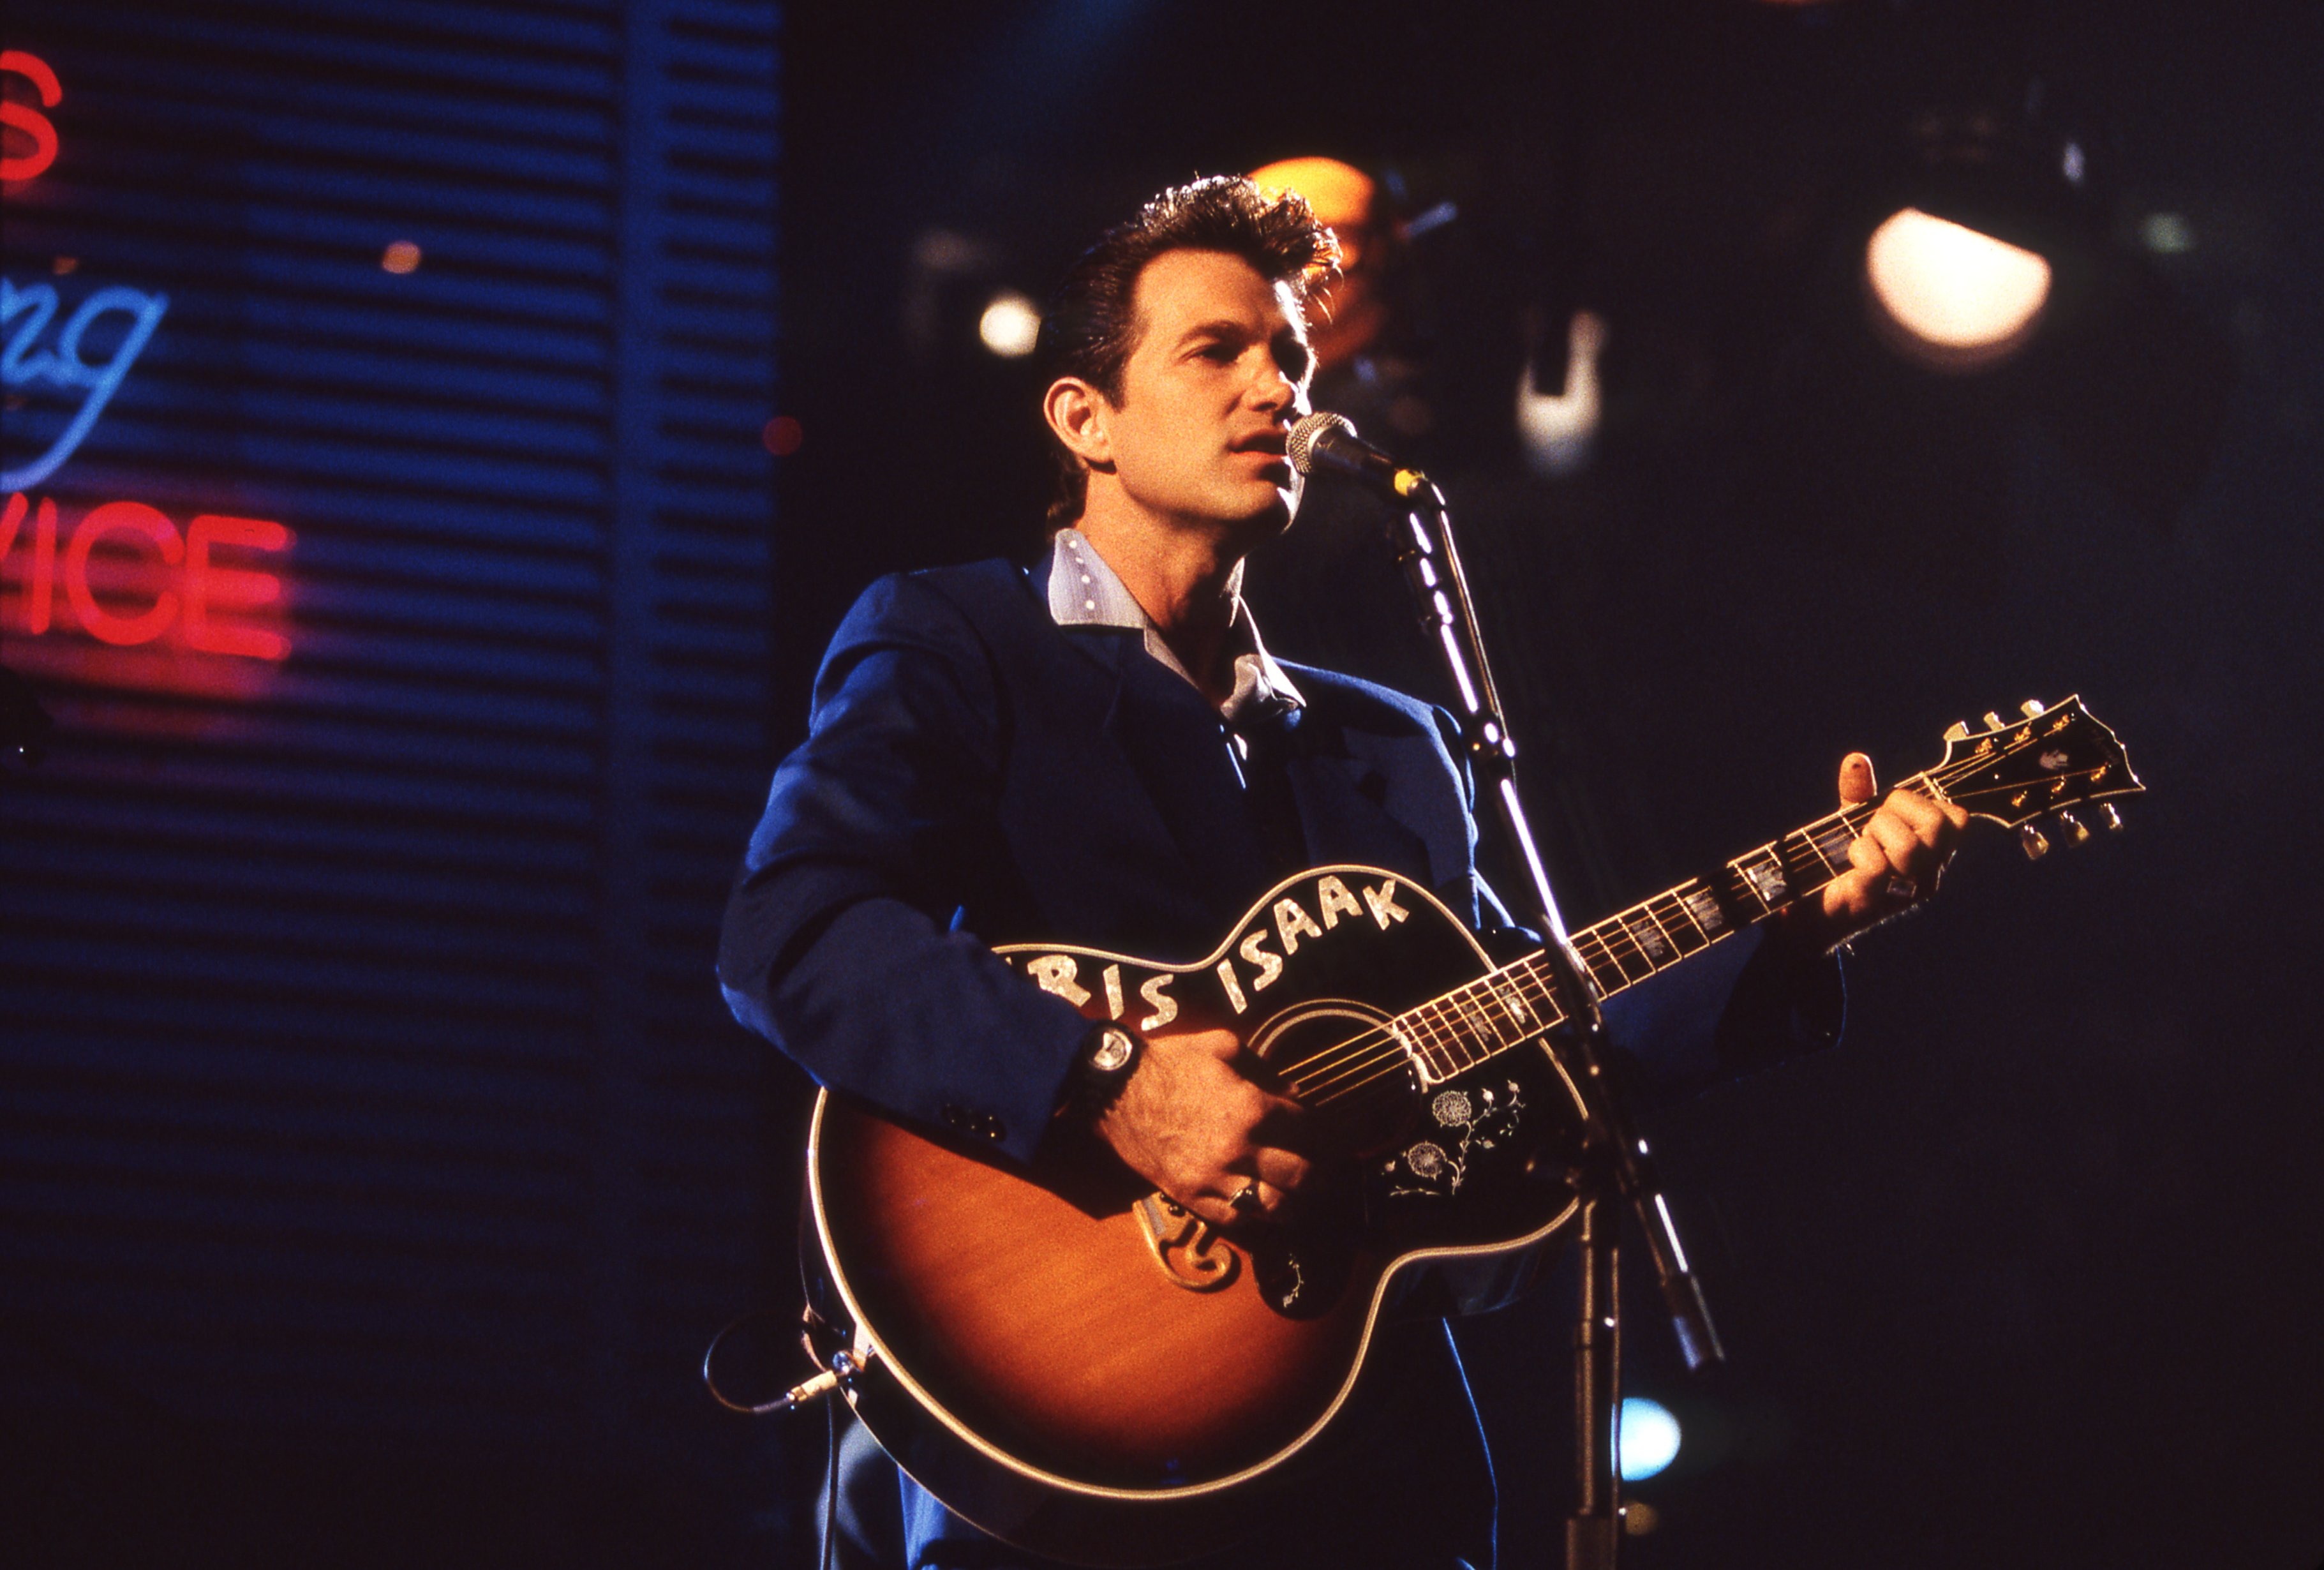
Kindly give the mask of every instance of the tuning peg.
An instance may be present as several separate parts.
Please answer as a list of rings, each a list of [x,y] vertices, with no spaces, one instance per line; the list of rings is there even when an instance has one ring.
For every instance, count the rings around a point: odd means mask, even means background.
[[[2091,836],[2091,830],[2070,809],[2061,809],[2052,815],[2056,821],[2067,829],[2074,844],[2079,845],[2086,843]]]
[[[1956,720],[1944,730],[1941,739],[1948,743],[1959,742],[1967,738],[1969,734],[1969,728],[1966,721]]]
[[[1988,730],[2000,730],[2005,724],[1997,711],[1988,711],[1984,716],[1984,722]]]
[[[2042,716],[2046,710],[2046,705],[2041,700],[2030,697],[2020,706],[2022,714],[2028,718],[2034,718]]]
[[[2110,833],[2121,833],[2126,826],[2122,817],[2113,802],[2100,803],[2098,809],[2101,822]]]
[[[2038,860],[2049,852],[2051,843],[2032,822],[2018,827],[2017,836],[2021,846],[2029,860]]]

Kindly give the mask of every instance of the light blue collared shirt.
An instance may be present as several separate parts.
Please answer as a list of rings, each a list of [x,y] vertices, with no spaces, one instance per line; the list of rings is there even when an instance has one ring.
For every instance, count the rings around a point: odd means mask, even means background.
[[[1047,582],[1047,605],[1054,621],[1062,627],[1102,626],[1142,632],[1145,651],[1167,669],[1200,688],[1147,613],[1078,529],[1059,530],[1053,545]],[[1305,698],[1262,644],[1247,606],[1239,598],[1227,634],[1227,648],[1233,651],[1234,679],[1231,693],[1216,706],[1231,734],[1259,721],[1305,706]],[[1240,735],[1235,736],[1238,753],[1244,751]]]

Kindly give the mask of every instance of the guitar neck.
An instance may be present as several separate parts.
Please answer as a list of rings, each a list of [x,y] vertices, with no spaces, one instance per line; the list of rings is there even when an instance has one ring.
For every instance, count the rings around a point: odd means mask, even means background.
[[[1838,810],[1728,861],[1716,874],[1687,880],[1574,934],[1572,945],[1601,996],[1609,997],[1680,963],[1824,888],[1849,868],[1849,847],[1876,811],[1877,803],[1868,802]],[[1401,1036],[1411,1044],[1425,1083],[1434,1084],[1532,1039],[1563,1021],[1548,955],[1539,950],[1453,992],[1407,1011],[1394,1021]],[[1924,772],[1899,788],[1933,795],[1932,779]]]

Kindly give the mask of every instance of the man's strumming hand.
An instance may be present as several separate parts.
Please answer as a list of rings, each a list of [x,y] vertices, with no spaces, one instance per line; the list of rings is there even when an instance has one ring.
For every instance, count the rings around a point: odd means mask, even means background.
[[[1296,1102],[1268,1089],[1253,1077],[1263,1071],[1230,1030],[1215,1030],[1151,1037],[1128,1082],[1095,1124],[1097,1132],[1136,1173],[1202,1219],[1224,1226],[1245,1218],[1233,1205],[1234,1197],[1256,1182],[1259,1213],[1271,1215],[1308,1178],[1311,1164],[1294,1149],[1303,1110]]]

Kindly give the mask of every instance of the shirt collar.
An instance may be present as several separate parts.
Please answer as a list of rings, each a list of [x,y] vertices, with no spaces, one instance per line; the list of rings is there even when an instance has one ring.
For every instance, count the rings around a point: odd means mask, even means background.
[[[1061,627],[1111,627],[1141,632],[1146,652],[1170,670],[1199,688],[1138,601],[1078,530],[1068,528],[1057,532],[1047,566],[1047,600],[1053,620]],[[1225,645],[1233,656],[1233,690],[1218,706],[1222,718],[1235,726],[1304,706],[1304,697],[1264,647],[1247,606],[1239,596]]]

